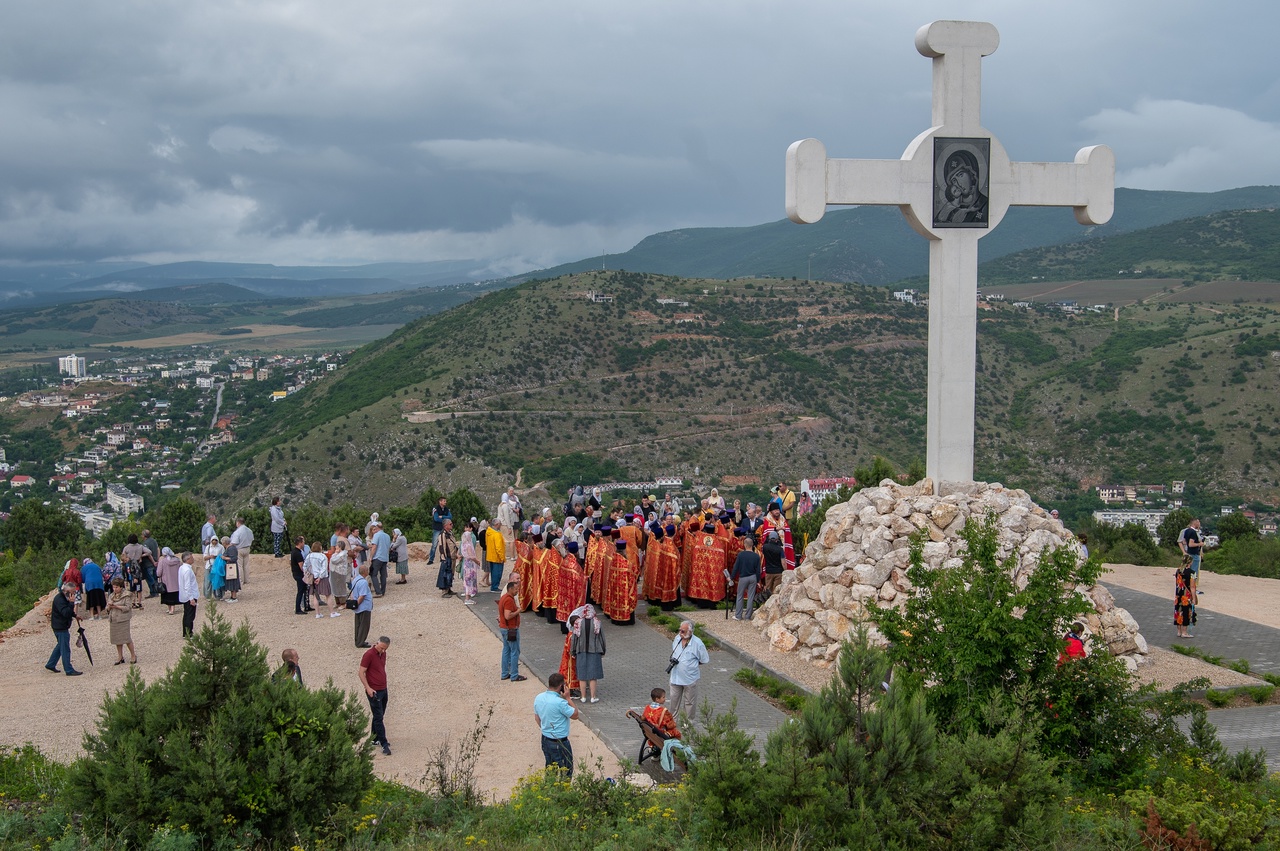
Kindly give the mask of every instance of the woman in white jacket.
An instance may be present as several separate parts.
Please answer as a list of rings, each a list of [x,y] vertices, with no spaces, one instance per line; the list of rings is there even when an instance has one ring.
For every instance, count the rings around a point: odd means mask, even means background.
[[[333,599],[330,580],[329,559],[322,547],[321,542],[314,542],[311,546],[311,551],[304,561],[304,568],[310,576],[312,590],[316,597],[318,606],[326,606],[325,597]],[[341,613],[337,611],[336,602],[330,613],[330,617],[339,617]],[[322,612],[317,612],[316,619],[324,617]]]

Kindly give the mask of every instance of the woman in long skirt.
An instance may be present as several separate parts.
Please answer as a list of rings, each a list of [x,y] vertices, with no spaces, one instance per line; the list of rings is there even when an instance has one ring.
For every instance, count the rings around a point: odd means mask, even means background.
[[[336,606],[344,607],[349,591],[349,581],[351,573],[351,565],[347,550],[347,543],[345,537],[336,537],[333,550],[329,555],[330,583]]]
[[[238,546],[232,543],[229,536],[224,536],[221,540],[223,549],[225,585],[224,590],[229,595],[228,600],[233,602],[238,600],[238,594],[241,589],[240,567]]]
[[[1189,630],[1196,621],[1195,607],[1196,603],[1196,579],[1188,559],[1180,569],[1175,572],[1175,625],[1177,629],[1177,638],[1189,638],[1194,637]]]
[[[131,595],[126,589],[126,581],[122,575],[118,575],[112,579],[112,594],[107,603],[107,611],[110,628],[109,640],[117,649],[119,658],[116,665],[124,664],[124,647],[128,648],[130,655],[130,664],[136,664],[137,660],[134,646],[131,636],[131,619],[133,612]]]
[[[597,693],[597,681],[604,677],[602,660],[605,653],[605,642],[600,623],[596,616],[594,609],[589,603],[581,608],[581,616],[569,633],[573,643],[572,650],[576,661],[577,675],[583,686],[583,698],[589,697],[589,703],[597,703],[599,699]]]
[[[476,596],[478,592],[478,581],[480,569],[479,556],[477,548],[476,525],[473,521],[469,521],[465,524],[460,546],[465,600],[465,605],[474,605]]]
[[[180,605],[178,586],[178,575],[182,562],[170,548],[165,547],[157,564],[157,575],[162,588],[161,597],[161,604],[168,607],[168,614],[173,614],[176,606]],[[205,571],[207,577],[210,571]]]

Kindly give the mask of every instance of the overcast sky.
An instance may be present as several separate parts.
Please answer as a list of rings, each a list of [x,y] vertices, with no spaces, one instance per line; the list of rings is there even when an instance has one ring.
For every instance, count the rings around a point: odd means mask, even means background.
[[[1273,49],[1280,13],[1276,0],[1076,0],[1070,3],[807,0],[684,0],[539,0],[298,0],[289,3],[199,0],[62,4],[6,1],[0,48],[0,261],[171,260],[198,259],[304,264],[480,258],[498,275],[628,248],[646,234],[684,226],[753,224],[783,218],[784,149],[795,139],[818,136],[833,157],[896,157],[929,122],[930,64],[912,45],[916,28],[939,17],[992,21],[1002,44],[984,63],[983,121],[1015,160],[1070,160],[1084,144],[1108,143],[1117,153],[1120,186],[1204,191],[1280,182],[1280,66]]]

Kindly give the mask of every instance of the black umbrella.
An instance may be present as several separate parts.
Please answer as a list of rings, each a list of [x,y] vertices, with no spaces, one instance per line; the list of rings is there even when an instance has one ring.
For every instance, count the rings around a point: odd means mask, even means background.
[[[82,646],[91,665],[94,665],[85,630],[81,624],[78,628],[78,634],[77,645]]]

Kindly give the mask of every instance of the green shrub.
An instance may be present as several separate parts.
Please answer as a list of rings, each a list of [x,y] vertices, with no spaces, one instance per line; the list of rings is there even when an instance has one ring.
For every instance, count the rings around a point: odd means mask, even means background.
[[[1270,673],[1262,673],[1260,678],[1273,685],[1280,686],[1280,674]]]
[[[1172,644],[1169,648],[1174,652],[1186,656],[1199,658],[1200,654],[1199,649],[1187,645]]]
[[[1226,663],[1226,667],[1243,674],[1250,674],[1250,663],[1245,659],[1242,658],[1235,661]]]
[[[0,629],[6,629],[30,611],[36,602],[55,587],[63,570],[66,560],[75,554],[69,551],[43,550],[37,552],[28,549],[16,558],[10,553],[0,554]]]
[[[601,765],[594,766],[579,765],[570,781],[551,771],[541,771],[520,781],[509,800],[486,811],[480,824],[461,842],[474,848],[484,843],[505,848],[585,849],[600,848],[635,849],[669,849],[687,846],[684,838],[689,825],[683,794],[662,788],[648,790],[604,775]]]
[[[66,769],[62,764],[48,758],[33,745],[29,743],[14,747],[0,745],[0,802],[30,802],[50,798],[60,790],[65,779]]]
[[[1266,537],[1259,539],[1246,537],[1224,541],[1221,547],[1208,551],[1205,556],[1204,569],[1215,573],[1240,575],[1275,579],[1280,578],[1280,538]]]
[[[1233,693],[1228,691],[1221,691],[1213,689],[1208,689],[1205,694],[1206,700],[1215,707],[1220,708],[1227,706],[1234,697]]]
[[[1257,704],[1266,704],[1275,692],[1277,686],[1271,685],[1264,685],[1246,688],[1245,691]]]
[[[758,672],[742,667],[734,675],[734,679],[741,684],[776,701],[792,712],[797,712],[803,709],[808,699],[808,694],[789,683],[762,672]]]
[[[67,789],[69,803],[83,813],[87,823],[131,843],[144,841],[161,825],[197,836],[202,843],[214,837],[232,837],[246,845],[312,834],[337,807],[354,807],[372,782],[371,742],[363,740],[368,722],[355,696],[333,687],[311,690],[270,678],[264,648],[256,644],[247,624],[235,629],[214,609],[207,624],[186,644],[176,665],[149,685],[132,669],[120,691],[104,699],[99,727],[85,736],[86,755],[71,766]]]
[[[1187,702],[1181,697],[1156,698],[1154,688],[1135,689],[1122,663],[1104,651],[1060,665],[1066,627],[1088,607],[1088,601],[1073,589],[1093,585],[1101,568],[1097,559],[1081,564],[1067,546],[1042,552],[1023,589],[1015,585],[1016,555],[999,562],[999,528],[994,514],[983,518],[971,518],[960,533],[966,544],[960,567],[932,571],[922,564],[923,535],[913,538],[908,576],[918,589],[901,611],[870,606],[871,615],[891,642],[890,654],[899,670],[931,684],[923,693],[943,732],[963,737],[973,732],[996,734],[1000,720],[1025,716],[1036,731],[1037,747],[1047,756],[1061,758],[1064,768],[1092,782],[1120,777],[1140,769],[1146,757],[1185,743],[1175,721]]]
[[[1280,841],[1280,824],[1273,799],[1277,793],[1275,785],[1254,781],[1242,782],[1231,779],[1211,764],[1187,755],[1169,765],[1163,775],[1140,787],[1126,791],[1121,798],[1132,808],[1135,819],[1144,822],[1142,828],[1146,847],[1206,847],[1216,849],[1247,849]],[[1166,845],[1174,836],[1183,838],[1196,835],[1208,845]],[[1161,829],[1171,831],[1173,835],[1158,833]]]

